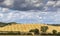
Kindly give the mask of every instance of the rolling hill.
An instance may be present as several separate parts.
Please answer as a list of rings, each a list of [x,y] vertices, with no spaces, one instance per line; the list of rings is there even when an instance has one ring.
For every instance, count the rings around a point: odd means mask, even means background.
[[[41,30],[41,26],[48,26],[48,28],[47,32],[52,33],[52,30],[57,30],[57,32],[60,32],[60,26],[53,26],[45,24],[10,24],[12,25],[7,25],[3,27],[0,27],[0,31],[16,31],[25,32],[29,32],[29,30],[33,29],[37,29],[36,28],[38,29]],[[42,31],[40,31],[40,32],[41,32]]]

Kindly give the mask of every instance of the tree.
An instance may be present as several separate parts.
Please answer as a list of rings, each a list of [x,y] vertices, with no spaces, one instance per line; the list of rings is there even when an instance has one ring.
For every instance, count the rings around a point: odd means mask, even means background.
[[[42,32],[46,32],[48,28],[48,26],[41,26],[41,30]]]
[[[34,29],[29,31],[30,32],[34,32],[34,34],[39,34],[39,30],[38,29]]]
[[[37,29],[33,30],[35,31],[35,34],[39,34],[39,30]]]
[[[57,31],[55,30],[51,31],[54,33],[52,34],[57,34]]]

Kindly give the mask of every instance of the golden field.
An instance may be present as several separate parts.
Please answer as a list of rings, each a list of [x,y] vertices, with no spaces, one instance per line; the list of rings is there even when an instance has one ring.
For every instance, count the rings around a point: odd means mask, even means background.
[[[54,26],[43,24],[11,24],[13,25],[9,25],[2,27],[0,27],[0,31],[15,31],[26,32],[30,32],[28,31],[32,29],[36,29],[36,28],[40,30],[41,27],[42,26],[48,26],[48,28],[47,32],[52,33],[52,30],[57,30],[57,32],[60,32],[60,26]],[[40,31],[40,32],[41,32],[42,31]]]

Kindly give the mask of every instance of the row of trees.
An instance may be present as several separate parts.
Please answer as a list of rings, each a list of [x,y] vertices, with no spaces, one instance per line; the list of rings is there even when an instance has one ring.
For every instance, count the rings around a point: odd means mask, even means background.
[[[33,29],[28,32],[34,32],[34,34],[38,34],[37,35],[39,34],[44,35],[60,35],[60,32],[57,33],[57,30],[52,30],[52,33],[46,33],[47,29],[48,31],[48,26],[41,26],[41,30],[42,32],[40,34],[39,29]]]
[[[2,27],[13,24],[18,24],[15,22],[6,23],[0,22],[0,23],[0,27]]]

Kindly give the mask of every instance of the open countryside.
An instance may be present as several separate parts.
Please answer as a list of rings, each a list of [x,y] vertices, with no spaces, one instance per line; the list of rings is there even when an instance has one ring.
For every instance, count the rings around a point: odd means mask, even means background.
[[[32,24],[19,24],[12,22],[14,23],[0,23],[0,34],[1,36],[5,35],[9,36],[7,35],[11,36],[9,35],[13,35],[20,36],[18,35],[23,36],[21,35],[26,36],[33,36],[31,35],[38,36],[44,36],[44,35],[48,36],[52,35],[50,36],[54,35],[52,36],[57,36],[58,35],[59,36],[60,34],[60,26],[58,25],[51,24],[53,25],[45,24],[36,24],[38,23]]]
[[[29,30],[34,29],[38,28],[36,29],[42,30],[40,29],[41,27],[42,26],[48,26],[48,30],[46,32],[52,33],[52,30],[57,30],[57,32],[60,32],[60,26],[54,26],[43,24],[10,24],[12,25],[7,25],[3,27],[0,27],[0,31],[18,31],[25,32],[29,32]],[[41,32],[42,31],[40,31],[40,32]]]

